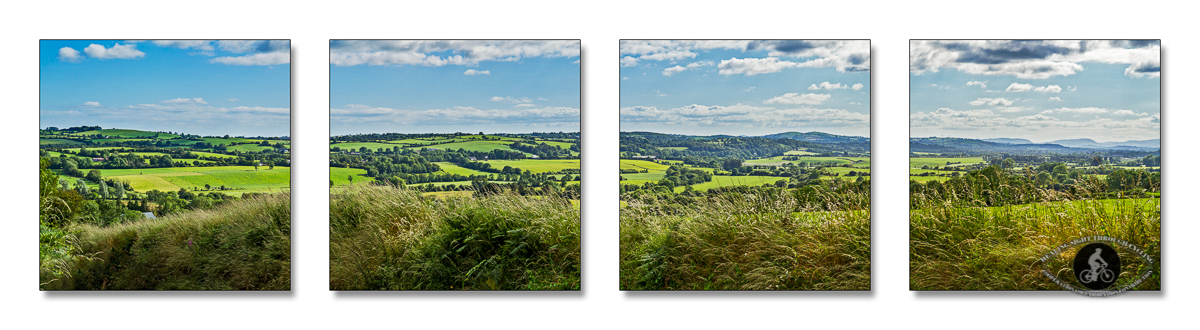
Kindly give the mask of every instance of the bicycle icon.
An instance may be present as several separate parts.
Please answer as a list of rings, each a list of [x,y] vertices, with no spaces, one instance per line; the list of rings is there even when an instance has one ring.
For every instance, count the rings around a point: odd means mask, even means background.
[[[1091,269],[1083,269],[1078,275],[1080,282],[1085,284],[1095,282],[1098,280],[1102,283],[1108,283],[1114,281],[1116,276],[1114,272],[1108,268],[1109,265],[1102,256],[1103,248],[1095,248],[1094,252],[1087,258],[1087,262]]]

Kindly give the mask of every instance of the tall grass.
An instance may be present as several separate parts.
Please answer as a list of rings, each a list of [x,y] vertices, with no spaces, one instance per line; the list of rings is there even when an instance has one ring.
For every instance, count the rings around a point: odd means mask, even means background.
[[[89,225],[73,226],[75,251],[72,255],[43,263],[40,279],[42,290],[290,290],[290,195],[285,193],[248,198],[222,205],[214,209],[193,211],[102,228]]]
[[[708,197],[682,207],[674,204],[657,204],[635,199],[627,200],[628,206],[621,210],[620,267],[620,285],[622,290],[870,290],[870,228],[869,191],[820,196],[818,206],[794,193],[774,191],[770,193],[724,194]],[[851,207],[856,204],[869,205],[865,207]]]
[[[1156,262],[1149,265],[1133,255],[1118,248],[1123,264],[1121,278],[1129,278],[1151,269],[1155,273],[1136,289],[1155,290],[1160,288],[1159,272],[1161,215],[1159,198],[1133,199],[1079,200],[1073,196],[1063,201],[993,207],[957,207],[952,204],[923,203],[923,208],[910,211],[910,287],[914,290],[1063,290],[1038,272],[1044,267],[1038,260],[1059,245],[1086,236],[1103,235],[1121,239],[1143,248]],[[1047,267],[1060,278],[1069,281],[1074,278],[1069,261],[1058,260]],[[1078,246],[1063,252],[1059,259],[1072,258]],[[920,200],[935,200],[913,196]]]
[[[336,290],[578,290],[580,286],[580,212],[569,199],[553,196],[520,196],[513,194],[440,198],[424,196],[413,190],[376,186],[351,186],[335,192],[330,201],[330,288]]]

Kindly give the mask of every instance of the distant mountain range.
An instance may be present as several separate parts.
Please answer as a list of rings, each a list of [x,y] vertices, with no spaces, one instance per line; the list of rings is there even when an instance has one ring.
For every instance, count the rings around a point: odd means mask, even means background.
[[[1058,153],[1089,152],[1097,149],[1106,150],[1138,151],[1157,152],[1160,148],[1159,139],[1136,141],[1110,142],[1100,143],[1090,139],[1078,139],[1058,140],[1047,143],[1034,143],[1026,139],[1010,138],[976,139],[931,137],[924,138],[910,138],[910,151],[917,152],[951,152],[974,151],[1011,152],[1054,152]]]
[[[803,141],[823,144],[842,143],[869,143],[871,138],[856,136],[848,136],[817,132],[799,133],[801,132],[787,132],[767,135],[762,136],[772,139],[779,139],[786,138]]]
[[[1142,150],[1147,148],[1154,149],[1160,149],[1160,139],[1140,140],[1136,140],[1116,142],[1097,142],[1091,139],[1083,138],[1078,139],[1054,140],[1045,144],[1054,144],[1067,147],[1078,148],[1120,149],[1137,150]],[[1029,140],[1017,138],[995,138],[993,139],[980,139],[983,141],[996,143],[1020,145],[1025,144],[1035,144]]]
[[[995,138],[993,139],[981,139],[981,141],[991,142],[995,143],[1016,144],[1033,144],[1033,142],[1029,140],[1025,139],[1013,138]]]

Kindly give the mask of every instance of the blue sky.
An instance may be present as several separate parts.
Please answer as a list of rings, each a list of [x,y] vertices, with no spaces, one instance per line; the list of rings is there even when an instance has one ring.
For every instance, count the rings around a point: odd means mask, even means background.
[[[762,135],[792,131],[805,132],[816,131],[843,135],[870,136],[870,42],[862,40],[622,40],[620,52],[620,122],[622,131],[642,131],[696,135]]]
[[[579,132],[580,122],[580,42],[575,40],[335,40],[330,44],[330,123],[332,135],[364,133],[423,133],[484,132],[488,133]]]
[[[179,132],[204,135],[287,136],[290,128],[290,46],[287,40],[260,41],[252,40],[215,41],[209,40],[41,40],[40,45],[40,127],[66,127],[86,125],[113,128]]]
[[[1158,41],[1057,40],[1051,41],[943,41],[913,40],[910,49],[910,123],[912,137],[944,136],[970,138],[1025,138],[1037,143],[1065,139],[1088,138],[1101,142],[1159,139],[1160,91],[1160,46]]]

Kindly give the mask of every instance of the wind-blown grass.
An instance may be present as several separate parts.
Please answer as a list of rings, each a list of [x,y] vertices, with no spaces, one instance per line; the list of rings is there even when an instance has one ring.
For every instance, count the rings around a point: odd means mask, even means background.
[[[931,203],[910,212],[910,287],[914,290],[1063,290],[1038,272],[1043,268],[1038,259],[1059,245],[1081,237],[1101,235],[1117,238],[1141,247],[1156,263],[1149,265],[1132,254],[1119,249],[1123,266],[1119,278],[1130,278],[1147,270],[1153,270],[1154,274],[1135,289],[1156,290],[1160,288],[1159,272],[1161,215],[1159,198],[1141,199],[1080,200],[994,207],[952,207],[947,203],[941,207]],[[1073,277],[1070,262],[1052,262],[1050,270],[1068,281]],[[1070,250],[1061,257],[1072,257],[1076,250]]]
[[[649,204],[631,199],[621,213],[620,264],[621,290],[870,290],[870,210],[811,211],[791,194],[783,193],[777,195],[727,194],[683,206],[671,204]],[[825,198],[828,209],[843,209],[835,198]],[[869,199],[869,193],[855,193],[853,198]]]
[[[580,286],[580,212],[568,199],[552,196],[521,196],[504,194],[481,197],[425,197],[413,190],[376,186],[352,186],[334,192],[330,204],[330,287],[334,290],[578,290]]]
[[[43,263],[40,279],[42,290],[290,290],[290,194],[274,194],[232,202],[210,210],[198,210],[102,228],[86,225],[73,226],[77,236],[73,239],[76,250],[73,255]]]

